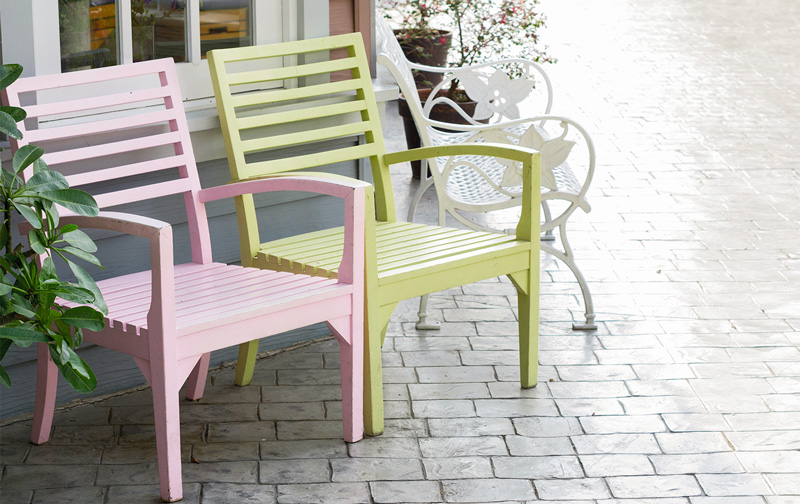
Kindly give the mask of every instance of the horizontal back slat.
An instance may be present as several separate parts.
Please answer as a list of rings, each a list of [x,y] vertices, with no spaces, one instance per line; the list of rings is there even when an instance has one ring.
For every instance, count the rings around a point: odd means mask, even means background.
[[[87,173],[79,173],[65,177],[72,188],[87,184],[112,180],[119,178],[127,177],[185,166],[187,162],[186,156],[182,155],[163,158],[113,167],[101,170],[97,170]]]
[[[135,151],[142,149],[173,144],[177,143],[181,140],[181,136],[179,132],[170,132],[162,134],[147,136],[147,144],[143,143],[142,138],[137,138],[115,142],[80,148],[71,149],[58,152],[46,153],[43,157],[46,163],[54,165],[96,158]]]
[[[112,119],[78,123],[66,126],[27,131],[26,138],[29,143],[41,142],[56,139],[64,139],[110,132],[113,131],[145,126],[163,124],[175,118],[174,110],[162,110]]]
[[[359,159],[369,157],[383,152],[378,150],[374,144],[363,144],[361,145],[334,150],[328,150],[323,152],[284,158],[261,162],[247,164],[248,176],[255,177],[283,172],[289,167],[293,170],[297,170],[314,167],[322,166],[355,159]]]
[[[229,74],[228,79],[228,83],[232,86],[253,84],[281,80],[292,79],[352,69],[356,67],[357,63],[355,58],[345,58],[340,59],[274,69],[243,72]]]
[[[290,42],[243,47],[223,50],[217,50],[215,55],[218,61],[225,63],[230,63],[288,56],[339,49],[343,47],[352,46],[355,41],[354,36],[362,36],[357,33],[329,37],[303,40],[301,48],[297,42]]]
[[[151,199],[176,194],[182,193],[186,191],[186,183],[184,179],[175,180],[127,189],[104,193],[94,196],[100,208],[130,203],[147,199]]]
[[[273,113],[264,113],[259,115],[240,118],[236,120],[236,125],[239,130],[244,130],[293,122],[323,118],[349,114],[366,110],[366,103],[362,100],[357,100],[351,102],[320,106]]]
[[[162,99],[169,95],[169,90],[166,88],[149,88],[151,89],[136,90],[108,95],[77,100],[71,100],[43,105],[31,105],[25,107],[28,118],[66,114],[80,112],[143,102],[148,102],[153,100]]]
[[[348,124],[341,126],[336,126],[280,135],[262,137],[251,140],[242,141],[242,149],[247,153],[263,150],[309,143],[362,134],[369,130],[370,126],[369,122],[360,122]]]
[[[263,105],[286,101],[304,99],[341,93],[349,91],[354,91],[360,87],[360,81],[351,79],[341,81],[303,87],[286,89],[262,91],[236,95],[231,97],[231,102],[234,108]]]

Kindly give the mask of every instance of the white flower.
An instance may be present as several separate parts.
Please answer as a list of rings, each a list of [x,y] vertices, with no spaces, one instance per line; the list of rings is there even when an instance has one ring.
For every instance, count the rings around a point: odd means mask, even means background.
[[[473,118],[479,120],[490,118],[495,114],[500,114],[511,119],[516,119],[521,116],[517,104],[524,100],[530,93],[533,88],[534,81],[526,78],[510,79],[506,73],[500,70],[496,70],[486,81],[485,76],[476,72],[468,71],[459,72],[457,76],[469,98],[477,102],[476,109]]]

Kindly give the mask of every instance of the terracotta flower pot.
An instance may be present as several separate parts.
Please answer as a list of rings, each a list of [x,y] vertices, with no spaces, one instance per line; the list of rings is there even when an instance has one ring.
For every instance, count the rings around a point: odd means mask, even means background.
[[[412,62],[432,66],[445,66],[451,42],[451,32],[442,30],[434,30],[429,36],[410,37],[404,36],[401,30],[393,30],[407,59]],[[432,88],[442,80],[442,74],[431,72],[413,71],[416,84],[418,88]]]

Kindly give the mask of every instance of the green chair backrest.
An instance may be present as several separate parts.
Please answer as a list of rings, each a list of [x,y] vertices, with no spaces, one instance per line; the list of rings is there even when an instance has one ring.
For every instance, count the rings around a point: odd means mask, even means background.
[[[233,180],[248,179],[366,158],[370,160],[375,188],[377,218],[381,221],[395,222],[394,200],[388,168],[381,159],[385,148],[366,55],[361,35],[353,33],[330,37],[263,46],[256,46],[208,52],[209,63]],[[329,54],[335,49],[344,49],[348,57],[331,60]],[[314,151],[286,155],[285,148],[300,147]],[[253,211],[251,202],[245,202],[245,212]]]

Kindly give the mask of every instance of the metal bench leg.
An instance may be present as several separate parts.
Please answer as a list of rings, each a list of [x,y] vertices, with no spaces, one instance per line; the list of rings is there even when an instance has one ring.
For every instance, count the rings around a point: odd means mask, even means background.
[[[566,227],[563,223],[560,227],[560,235],[564,251],[560,251],[549,244],[541,243],[541,249],[559,259],[571,270],[579,284],[583,295],[585,310],[585,324],[572,323],[573,330],[596,330],[595,315],[593,307],[593,303],[590,291],[587,283],[582,273],[575,262],[574,256],[566,235]]]
[[[418,320],[414,327],[418,330],[440,330],[440,323],[435,321],[433,322],[427,322],[427,309],[428,299],[429,295],[425,295],[420,297],[420,304],[418,314]]]

